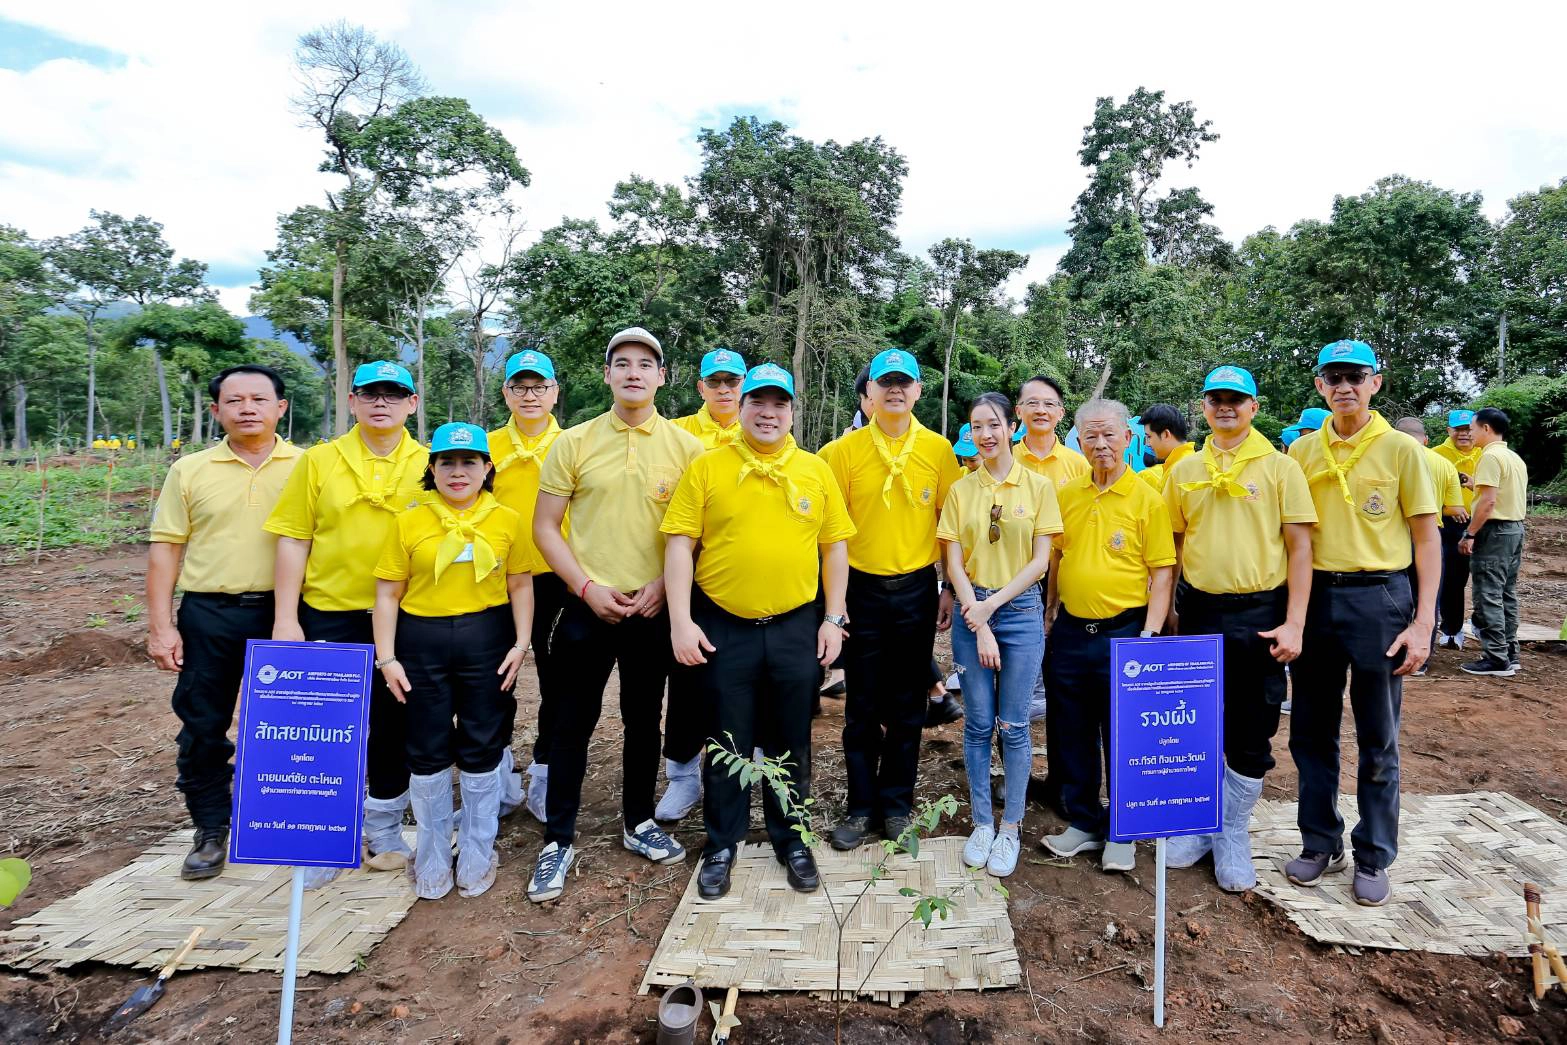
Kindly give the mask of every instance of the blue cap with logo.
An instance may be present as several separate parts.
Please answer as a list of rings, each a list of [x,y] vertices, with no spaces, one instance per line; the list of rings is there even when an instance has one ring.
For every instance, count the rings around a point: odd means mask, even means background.
[[[547,380],[555,380],[556,374],[552,359],[546,354],[532,348],[511,355],[507,360],[505,368],[505,381],[520,373],[531,373]]]
[[[891,348],[879,353],[871,360],[869,371],[869,379],[874,382],[889,374],[902,374],[916,381],[921,381],[920,368],[913,354],[903,349]]]
[[[750,369],[745,375],[740,392],[742,398],[752,392],[767,388],[776,388],[782,391],[792,399],[795,397],[794,380],[790,372],[773,363],[764,363]]]
[[[1316,368],[1319,372],[1324,368],[1331,365],[1343,365],[1368,367],[1375,373],[1380,373],[1380,366],[1372,346],[1362,341],[1345,339],[1326,345],[1319,351]]]
[[[489,456],[488,438],[484,429],[478,426],[466,423],[454,422],[439,426],[433,434],[430,450],[431,455],[447,451],[462,451],[473,452]]]
[[[352,387],[356,389],[378,384],[387,383],[399,385],[411,393],[416,391],[412,377],[406,368],[395,362],[383,360],[363,364],[356,368],[353,376]]]
[[[965,423],[960,427],[957,439],[953,443],[954,453],[961,458],[978,456],[978,450],[971,438],[972,424]]]
[[[1450,410],[1447,416],[1447,424],[1449,428],[1468,427],[1473,421],[1475,416],[1473,411],[1462,409]]]
[[[700,377],[704,379],[716,373],[727,373],[744,377],[747,371],[743,357],[732,349],[719,348],[704,354],[700,366]]]
[[[1212,391],[1233,391],[1255,398],[1257,397],[1257,387],[1253,376],[1245,369],[1229,365],[1221,365],[1213,370],[1207,375],[1202,391],[1206,393]]]

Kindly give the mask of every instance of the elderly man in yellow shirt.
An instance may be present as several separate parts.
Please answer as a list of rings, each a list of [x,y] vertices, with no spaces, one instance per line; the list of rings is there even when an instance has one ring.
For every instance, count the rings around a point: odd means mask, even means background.
[[[160,669],[179,673],[171,704],[182,725],[178,739],[177,780],[195,828],[193,847],[180,869],[183,879],[202,879],[220,874],[225,863],[230,816],[233,744],[227,738],[242,679],[246,640],[269,638],[272,623],[274,540],[261,528],[302,452],[275,432],[287,406],[283,378],[266,366],[244,364],[223,370],[209,382],[212,416],[226,434],[217,445],[177,460],[165,480],[151,523],[146,580],[149,654]],[[173,603],[176,575],[183,593],[176,624]]]
[[[1101,867],[1107,871],[1132,871],[1135,866],[1135,844],[1108,842],[1108,807],[1100,801],[1101,765],[1107,781],[1113,753],[1109,726],[1111,639],[1158,635],[1169,613],[1176,556],[1169,512],[1161,496],[1127,467],[1124,454],[1131,438],[1129,413],[1121,402],[1098,399],[1083,404],[1075,414],[1079,440],[1087,452],[1092,471],[1071,480],[1057,492],[1063,526],[1048,572],[1045,618],[1049,635],[1045,657],[1048,691],[1047,730],[1056,736],[1062,801],[1070,824],[1065,831],[1043,838],[1042,845],[1062,858],[1103,848]]]
[[[1488,407],[1476,412],[1472,423],[1474,444],[1482,449],[1474,472],[1474,513],[1458,546],[1460,553],[1472,557],[1471,571],[1474,581],[1474,619],[1483,649],[1482,658],[1460,666],[1467,674],[1509,676],[1518,671],[1521,651],[1517,636],[1518,621],[1517,580],[1520,569],[1527,501],[1527,469],[1521,458],[1506,445],[1511,421],[1503,410]]]
[[[1456,649],[1463,649],[1466,601],[1465,590],[1470,580],[1470,558],[1459,551],[1458,545],[1464,532],[1462,526],[1442,526],[1440,534],[1443,553],[1442,583],[1438,603],[1438,646]],[[1475,411],[1455,408],[1446,415],[1448,438],[1430,451],[1451,463],[1457,471],[1462,489],[1463,508],[1472,514],[1475,495],[1473,476],[1482,449],[1474,444],[1472,424]]]
[[[705,353],[700,363],[697,387],[704,404],[696,413],[672,419],[672,423],[700,439],[705,450],[727,445],[739,437],[740,386],[747,371],[743,357],[733,350],[721,347]]]
[[[1319,351],[1315,387],[1333,414],[1320,430],[1296,440],[1289,452],[1308,478],[1318,518],[1312,544],[1314,574],[1301,658],[1291,670],[1294,687],[1290,747],[1299,775],[1298,819],[1304,851],[1284,871],[1297,886],[1316,886],[1327,873],[1344,870],[1343,820],[1338,811],[1340,735],[1346,672],[1359,752],[1357,799],[1361,818],[1351,835],[1354,852],[1353,896],[1362,906],[1383,906],[1392,894],[1387,869],[1397,856],[1399,808],[1399,731],[1403,677],[1421,668],[1429,654],[1440,568],[1436,501],[1422,447],[1371,409],[1371,399],[1382,387],[1381,366],[1372,348],[1362,341],[1342,340]],[[1405,570],[1413,560],[1416,570],[1415,591]]]
[[[1195,445],[1187,439],[1188,431],[1187,420],[1180,410],[1170,404],[1156,403],[1144,409],[1140,416],[1148,452],[1158,461],[1138,472],[1139,478],[1162,491],[1168,471],[1182,460],[1195,452]]]

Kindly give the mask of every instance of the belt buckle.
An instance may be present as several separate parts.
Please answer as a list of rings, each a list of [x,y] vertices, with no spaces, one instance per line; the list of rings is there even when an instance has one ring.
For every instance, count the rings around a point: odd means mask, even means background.
[[[1084,629],[1087,634],[1093,635],[1097,635],[1099,631],[1099,623],[1096,621],[1091,621],[1086,623]]]
[[[762,626],[769,623],[775,619],[776,615],[771,615],[761,618],[753,619],[752,623],[756,626]]]

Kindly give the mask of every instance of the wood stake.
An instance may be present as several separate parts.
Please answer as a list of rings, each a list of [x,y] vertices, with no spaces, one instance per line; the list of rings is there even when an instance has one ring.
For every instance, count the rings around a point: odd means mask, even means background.
[[[1540,894],[1538,886],[1533,883],[1524,883],[1524,896],[1526,904],[1526,917],[1529,935],[1528,950],[1531,958],[1535,998],[1542,998],[1549,988],[1546,959],[1543,952],[1542,941],[1536,938],[1534,927],[1540,924]]]

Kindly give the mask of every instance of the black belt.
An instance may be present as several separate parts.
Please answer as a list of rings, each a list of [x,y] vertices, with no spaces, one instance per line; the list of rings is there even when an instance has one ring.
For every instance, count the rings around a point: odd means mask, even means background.
[[[929,583],[933,578],[934,566],[927,566],[909,573],[893,575],[877,575],[851,568],[850,575],[851,580],[877,587],[886,591],[895,591],[904,589],[919,583]]]
[[[1081,618],[1071,614],[1064,609],[1059,611],[1057,624],[1065,623],[1079,628],[1088,634],[1095,635],[1102,631],[1118,630],[1139,619],[1146,617],[1147,607],[1141,606],[1129,609],[1109,618],[1095,619]]]
[[[258,606],[272,601],[275,594],[271,591],[234,593],[188,591],[184,593],[184,598],[195,598],[201,601],[208,601],[226,605],[237,605]]]
[[[1287,595],[1287,589],[1283,587],[1263,591],[1244,593],[1213,593],[1198,589],[1182,580],[1178,586],[1177,599],[1189,602],[1206,603],[1217,606],[1237,609],[1272,603]]]
[[[1313,583],[1331,586],[1363,587],[1384,585],[1400,573],[1396,572],[1384,571],[1340,572],[1313,570]]]
[[[720,613],[740,623],[756,626],[760,626],[785,620],[806,609],[817,610],[816,604],[814,600],[784,611],[763,617],[755,618],[747,618],[727,611],[697,586],[692,587],[693,596]]]

